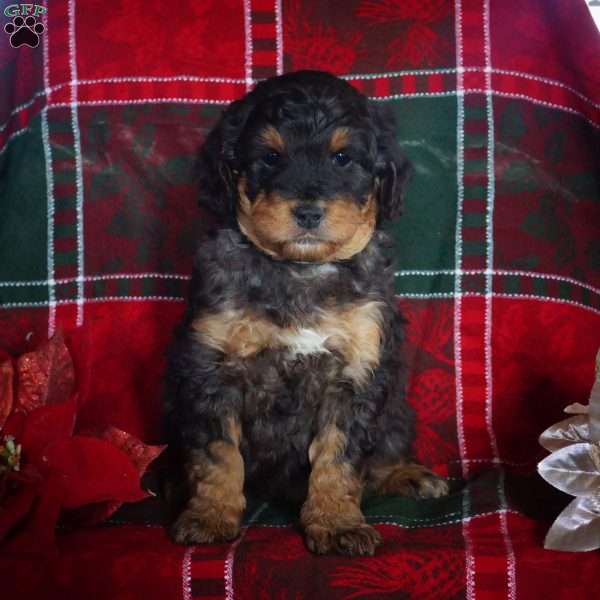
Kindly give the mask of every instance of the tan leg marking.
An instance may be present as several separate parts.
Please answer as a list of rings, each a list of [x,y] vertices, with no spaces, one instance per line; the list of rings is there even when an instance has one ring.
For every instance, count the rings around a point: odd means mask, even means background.
[[[310,550],[318,554],[335,553],[351,555],[373,555],[376,547],[382,542],[380,534],[366,523],[360,508],[360,503],[362,492],[362,483],[352,466],[342,458],[346,444],[346,438],[335,426],[329,425],[311,444],[309,454],[312,470],[310,477],[308,497],[301,510],[301,522],[305,531],[307,545]]]
[[[244,465],[239,449],[241,430],[239,424],[232,419],[229,422],[229,441],[220,440],[210,443],[206,450],[193,451],[186,466],[189,488],[191,495],[186,507],[171,528],[171,536],[175,542],[185,544],[206,543],[228,541],[237,537],[246,503],[243,493],[244,477]]]
[[[369,486],[376,494],[385,495],[397,495],[422,498],[437,498],[448,494],[449,489],[447,481],[420,464],[412,463],[405,463],[386,466],[375,466],[370,469],[368,475]]]

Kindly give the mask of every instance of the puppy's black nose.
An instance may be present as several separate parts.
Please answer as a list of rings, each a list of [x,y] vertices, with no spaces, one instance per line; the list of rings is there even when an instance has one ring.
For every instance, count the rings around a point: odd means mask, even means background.
[[[323,210],[317,206],[310,204],[301,204],[292,211],[299,226],[306,229],[315,229],[320,223],[324,214]]]

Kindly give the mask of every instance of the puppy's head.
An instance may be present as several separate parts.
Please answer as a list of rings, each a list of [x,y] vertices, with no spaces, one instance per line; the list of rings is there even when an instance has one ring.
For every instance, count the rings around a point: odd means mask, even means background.
[[[246,237],[262,251],[279,260],[326,262],[347,259],[364,249],[380,221],[399,215],[403,190],[411,168],[395,142],[395,124],[392,114],[381,105],[373,104],[347,83],[329,74],[315,71],[301,71],[266,80],[244,98],[231,104],[206,140],[200,154],[200,179],[203,203],[220,216],[237,223]]]

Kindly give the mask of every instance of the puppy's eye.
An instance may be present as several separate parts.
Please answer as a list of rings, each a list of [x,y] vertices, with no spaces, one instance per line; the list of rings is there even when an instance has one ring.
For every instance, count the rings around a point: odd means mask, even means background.
[[[336,166],[344,167],[351,163],[352,161],[351,157],[347,154],[343,152],[337,152],[332,155],[332,160]]]
[[[281,159],[281,155],[275,151],[270,151],[262,156],[262,161],[267,165],[272,167],[277,165]]]

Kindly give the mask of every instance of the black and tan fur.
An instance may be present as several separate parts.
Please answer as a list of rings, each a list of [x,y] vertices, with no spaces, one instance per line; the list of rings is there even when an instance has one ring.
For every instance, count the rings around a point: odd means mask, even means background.
[[[197,251],[187,313],[179,328],[169,362],[166,420],[169,440],[180,461],[187,499],[170,532],[178,543],[218,542],[237,536],[245,507],[245,489],[301,503],[300,519],[309,549],[317,553],[372,554],[381,541],[380,534],[366,523],[359,506],[365,492],[433,497],[447,493],[447,483],[410,459],[414,415],[403,397],[402,322],[394,299],[392,263],[388,257],[390,241],[381,228],[382,221],[397,217],[409,167],[396,143],[393,117],[341,80],[325,73],[304,71],[266,80],[243,100],[233,103],[208,137],[201,153],[202,202],[219,215],[225,225]]]

